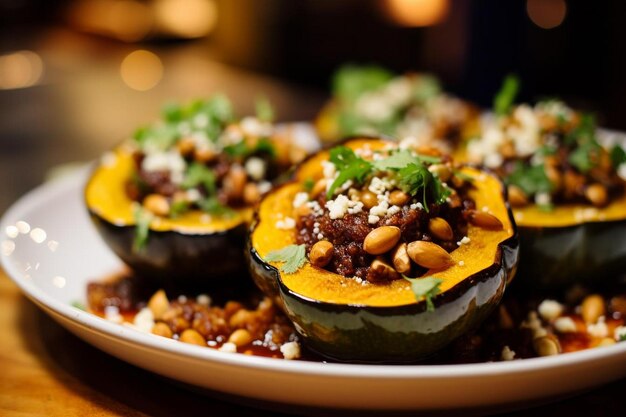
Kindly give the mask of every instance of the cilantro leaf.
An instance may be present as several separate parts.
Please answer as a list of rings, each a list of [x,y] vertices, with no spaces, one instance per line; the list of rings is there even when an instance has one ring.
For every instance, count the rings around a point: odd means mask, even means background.
[[[209,196],[209,197],[199,201],[198,204],[203,211],[209,214],[217,216],[228,217],[235,215],[235,211],[229,207],[222,204],[219,201],[216,196]]]
[[[575,167],[582,173],[585,173],[592,169],[596,165],[599,158],[599,152],[601,151],[601,147],[596,141],[590,141],[582,144],[573,150],[568,157],[568,162]]]
[[[386,69],[376,66],[363,66],[345,65],[335,72],[332,82],[332,86],[333,94],[343,100],[350,102],[354,101],[361,95],[366,92],[375,90],[383,86],[393,78],[393,74]]]
[[[435,277],[415,278],[410,278],[403,275],[403,278],[411,283],[411,289],[413,292],[417,301],[425,300],[427,305],[427,311],[434,311],[435,307],[433,303],[432,298],[441,292],[440,286],[444,280]]]
[[[429,171],[425,165],[418,163],[412,163],[399,170],[397,176],[399,184],[403,191],[412,196],[417,196],[421,191],[422,197],[422,204],[425,210],[428,211],[428,203],[431,198],[434,203],[439,204],[444,202],[451,192],[448,188],[444,186],[440,179],[436,177]]]
[[[194,188],[202,184],[208,195],[214,195],[216,191],[216,180],[215,173],[210,168],[203,164],[195,162],[190,164],[188,168],[184,179],[181,186],[186,189]]]
[[[567,133],[564,139],[564,143],[568,145],[582,144],[590,142],[598,143],[595,138],[596,132],[596,123],[595,118],[592,114],[586,113],[582,113],[579,124],[573,129]]]
[[[614,168],[616,169],[622,164],[626,164],[626,152],[623,147],[618,144],[617,144],[611,149],[610,154],[611,160]]]
[[[274,110],[271,104],[267,98],[263,96],[261,96],[256,99],[255,104],[256,117],[261,121],[266,122],[272,122],[274,118]]]
[[[543,165],[528,166],[518,160],[513,171],[505,179],[505,183],[508,185],[515,185],[520,188],[529,196],[542,192],[551,192],[554,186],[547,176]]]
[[[152,214],[139,205],[137,205],[134,209],[133,213],[135,222],[135,234],[133,242],[132,251],[135,253],[137,253],[144,249],[147,243],[149,235],[149,230],[150,224],[153,218]]]
[[[344,146],[339,146],[330,150],[330,160],[335,166],[339,172],[339,174],[330,187],[327,193],[327,198],[331,198],[334,194],[335,190],[347,181],[352,180],[359,182],[362,182],[372,170],[372,164],[356,155],[353,150]]]
[[[440,163],[442,158],[426,155],[413,155],[410,151],[405,149],[406,150],[400,150],[395,152],[389,156],[387,158],[372,162],[374,168],[381,171],[399,169],[403,168],[410,164],[419,163]]]
[[[498,115],[504,115],[509,112],[519,91],[519,79],[516,75],[510,74],[504,80],[501,88],[494,98],[493,104],[494,112]]]
[[[171,204],[170,209],[169,216],[173,218],[175,218],[188,211],[190,207],[191,203],[185,200],[178,200],[176,201],[175,201]]]
[[[303,266],[306,261],[306,254],[305,245],[294,245],[292,244],[278,250],[272,251],[265,257],[265,261],[276,262],[283,262],[284,264],[280,267],[280,271],[290,274],[295,272]]]
[[[304,190],[309,193],[311,192],[315,184],[315,181],[310,177],[309,177],[305,179],[302,185]]]

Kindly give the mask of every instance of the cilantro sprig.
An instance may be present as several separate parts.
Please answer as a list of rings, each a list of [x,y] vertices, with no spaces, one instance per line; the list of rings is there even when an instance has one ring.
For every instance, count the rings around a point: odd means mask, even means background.
[[[153,219],[153,215],[149,211],[145,210],[142,206],[138,205],[134,207],[133,214],[135,222],[135,231],[132,249],[133,253],[138,253],[144,249],[147,243],[149,234],[149,230],[150,224]]]
[[[371,163],[357,156],[353,150],[344,146],[339,146],[330,150],[330,160],[335,166],[339,174],[328,189],[327,198],[331,198],[338,187],[351,180],[359,182],[363,182],[367,176],[371,173],[373,167]]]
[[[435,277],[415,278],[410,278],[403,275],[403,278],[409,282],[411,286],[411,289],[417,301],[425,300],[427,307],[427,311],[434,311],[435,307],[432,299],[441,292],[440,286],[443,282],[443,280]]]
[[[296,245],[292,244],[284,247],[284,248],[272,251],[267,254],[265,258],[266,261],[275,262],[282,262],[283,264],[280,268],[281,271],[287,274],[294,273],[304,265],[306,261],[306,252],[305,245]]]
[[[543,164],[539,165],[529,166],[520,161],[515,164],[514,170],[505,179],[505,183],[508,185],[513,185],[517,186],[530,196],[543,192],[552,192],[554,186],[547,176]]]
[[[493,105],[494,112],[498,115],[504,115],[509,112],[519,91],[519,79],[516,75],[510,74],[504,80],[501,88],[494,98]]]

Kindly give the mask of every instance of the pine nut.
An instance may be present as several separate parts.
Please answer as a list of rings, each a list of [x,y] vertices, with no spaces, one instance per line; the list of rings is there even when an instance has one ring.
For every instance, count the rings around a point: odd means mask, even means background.
[[[438,245],[434,243],[425,241],[415,241],[407,244],[407,252],[409,257],[417,264],[423,267],[431,269],[441,269],[446,268],[454,264],[452,258],[448,252]]]
[[[601,207],[605,205],[608,201],[608,194],[606,189],[603,185],[598,183],[594,183],[585,188],[585,196],[593,205],[597,207]]]
[[[397,245],[392,254],[392,260],[394,267],[396,271],[402,274],[406,274],[410,272],[411,268],[411,262],[407,252],[407,243],[401,243]]]
[[[402,191],[398,190],[395,190],[390,193],[389,197],[389,201],[392,205],[401,206],[405,205],[409,200],[410,196],[406,193]]]
[[[218,155],[214,150],[208,149],[195,149],[194,152],[194,159],[199,162],[204,163],[210,162],[215,160],[216,159]]]
[[[560,189],[563,184],[563,177],[558,168],[547,165],[545,167],[545,172],[547,177],[553,185],[556,190]]]
[[[486,229],[495,230],[499,230],[503,229],[503,224],[498,218],[491,214],[483,211],[472,210],[468,210],[466,213],[469,221],[476,226]]]
[[[194,152],[195,146],[194,140],[190,138],[186,137],[187,138],[181,138],[176,144],[178,151],[182,156],[186,156],[190,155]]]
[[[541,357],[557,355],[561,352],[561,347],[559,341],[553,336],[548,334],[544,336],[533,339],[533,347],[536,353]]]
[[[253,205],[257,203],[260,199],[261,195],[256,184],[251,182],[245,185],[243,191],[243,198],[245,203],[249,205]]]
[[[231,316],[229,320],[229,324],[231,327],[238,328],[244,327],[246,324],[250,323],[254,320],[255,314],[254,312],[244,309],[240,309]]]
[[[401,278],[396,270],[380,258],[376,258],[371,264],[370,267],[371,270],[367,277],[372,276],[376,277],[375,281],[389,281]]]
[[[238,347],[241,347],[250,344],[253,340],[253,338],[249,331],[245,329],[237,329],[229,336],[228,342],[233,343]]]
[[[323,240],[317,242],[313,245],[309,254],[309,259],[312,265],[319,267],[323,267],[327,265],[333,257],[334,251],[334,247],[332,243],[328,241]]]
[[[149,211],[153,214],[157,216],[164,217],[168,215],[170,210],[170,205],[167,199],[163,196],[159,194],[148,194],[143,201],[143,207]]]
[[[166,324],[162,322],[156,322],[151,331],[153,334],[164,337],[168,338],[172,338],[173,334],[173,333],[169,326]]]
[[[231,169],[228,173],[224,178],[223,183],[223,188],[226,193],[230,199],[238,199],[242,197],[244,188],[246,184],[247,180],[247,175],[244,170],[240,167],[231,167]]]
[[[360,199],[366,209],[370,209],[378,204],[378,199],[376,195],[367,189],[366,191],[361,192]]]
[[[434,217],[429,220],[428,228],[432,235],[441,240],[448,241],[453,239],[453,231],[451,227],[448,222],[444,219],[440,217]]]
[[[400,239],[401,235],[401,232],[399,228],[395,226],[381,226],[369,232],[365,238],[363,243],[363,247],[366,252],[373,255],[378,255],[383,254],[393,249]]]
[[[170,304],[168,299],[164,290],[161,289],[154,293],[148,302],[147,306],[152,312],[155,319],[161,319],[166,311],[169,309]]]
[[[187,329],[182,332],[178,340],[185,343],[192,344],[202,346],[206,346],[206,342],[203,336],[197,331],[193,329]]]
[[[605,307],[603,298],[597,294],[587,295],[583,301],[581,305],[581,314],[585,323],[590,324],[595,324],[601,316],[605,316]]]
[[[513,185],[508,185],[508,195],[509,201],[513,207],[522,207],[528,205],[528,198],[526,194],[520,187]]]

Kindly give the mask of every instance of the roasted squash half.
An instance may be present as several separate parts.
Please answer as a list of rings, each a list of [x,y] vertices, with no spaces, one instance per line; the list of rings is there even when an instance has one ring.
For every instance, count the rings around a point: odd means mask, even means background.
[[[504,227],[497,231],[489,231],[470,225],[467,232],[471,242],[450,253],[456,264],[443,271],[428,271],[425,276],[435,276],[443,280],[439,293],[432,300],[436,309],[430,311],[423,300],[418,302],[407,281],[402,279],[382,284],[362,285],[356,280],[307,264],[294,273],[286,274],[277,268],[277,264],[264,260],[268,253],[295,242],[294,231],[277,229],[276,222],[289,213],[295,194],[302,190],[305,180],[322,178],[322,162],[329,159],[329,151],[322,151],[305,161],[296,170],[292,181],[270,192],[261,202],[249,236],[246,253],[251,273],[258,287],[278,301],[306,343],[312,350],[335,360],[363,362],[411,362],[432,354],[482,321],[499,302],[508,283],[514,275],[518,259],[518,241],[516,228],[501,181],[493,174],[470,167],[462,168],[463,173],[474,178],[475,188],[470,192],[478,207],[486,207],[502,221]],[[380,149],[390,143],[370,138],[346,141],[345,146],[355,149],[367,145],[372,149]]]
[[[520,265],[520,274],[524,277],[522,281],[548,288],[562,288],[575,283],[591,283],[607,282],[613,277],[617,277],[626,271],[626,195],[613,201],[607,207],[597,208],[586,205],[557,205],[550,212],[543,211],[535,205],[513,209],[520,235],[522,258]]]
[[[85,188],[85,200],[90,216],[103,239],[116,254],[137,273],[167,281],[177,277],[205,283],[212,278],[243,272],[241,251],[244,245],[247,226],[253,209],[247,208],[237,210],[227,217],[211,217],[199,210],[189,211],[176,218],[154,218],[149,225],[150,236],[145,246],[138,250],[133,248],[136,231],[136,222],[133,209],[136,204],[126,194],[126,185],[134,170],[132,151],[124,146],[120,146],[103,160],[94,170]]]

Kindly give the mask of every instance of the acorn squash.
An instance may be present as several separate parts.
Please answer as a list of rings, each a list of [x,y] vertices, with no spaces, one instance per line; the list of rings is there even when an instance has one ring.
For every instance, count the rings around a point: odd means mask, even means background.
[[[329,151],[322,151],[308,159],[296,169],[293,180],[270,192],[261,202],[248,239],[246,253],[250,271],[258,287],[281,305],[308,347],[322,355],[336,360],[362,362],[412,362],[436,352],[457,337],[480,323],[499,302],[508,283],[515,273],[518,257],[518,241],[516,228],[501,181],[493,174],[470,167],[461,168],[463,173],[474,178],[474,187],[470,192],[478,207],[486,207],[503,222],[503,229],[495,231],[468,225],[469,244],[462,246],[450,253],[455,264],[445,270],[429,271],[423,276],[435,276],[443,281],[439,293],[431,299],[435,307],[433,312],[424,300],[417,300],[408,281],[400,279],[384,283],[364,285],[357,280],[327,271],[307,263],[294,273],[288,274],[277,268],[277,263],[265,261],[268,253],[295,243],[294,230],[282,230],[276,226],[277,221],[291,212],[294,196],[303,190],[303,183],[323,177],[321,162],[329,159]],[[346,141],[345,146],[354,149],[367,145],[372,149],[381,149],[391,143],[383,140],[363,139]]]
[[[128,197],[126,190],[127,182],[135,170],[132,151],[124,146],[120,146],[103,160],[94,170],[85,188],[85,201],[90,216],[103,239],[116,254],[137,273],[167,281],[179,276],[189,280],[207,283],[207,279],[243,272],[241,251],[244,244],[247,225],[251,217],[252,208],[235,209],[229,217],[211,217],[199,210],[189,211],[175,218],[153,218],[149,225],[149,236],[144,247],[138,250],[133,248],[136,231],[136,222],[133,210],[135,202]]]
[[[617,277],[626,271],[626,194],[602,208],[597,208],[586,205],[557,205],[550,212],[543,211],[535,205],[515,208],[514,213],[520,236],[522,262],[520,266],[520,274],[524,277],[522,281],[547,288],[563,288],[575,283],[596,283],[600,280],[605,282],[612,277]]]

